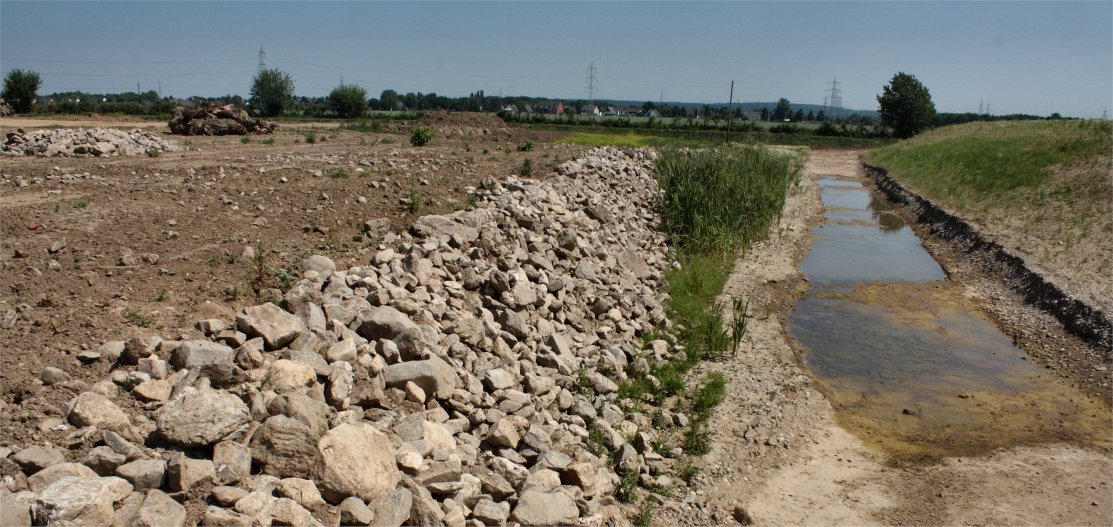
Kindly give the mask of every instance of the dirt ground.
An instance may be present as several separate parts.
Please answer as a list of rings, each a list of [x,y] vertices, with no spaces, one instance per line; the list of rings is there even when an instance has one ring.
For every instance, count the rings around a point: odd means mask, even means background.
[[[157,335],[197,335],[193,322],[214,316],[229,320],[240,307],[256,304],[256,289],[279,286],[305,256],[319,252],[344,267],[366,261],[378,248],[377,235],[362,233],[364,221],[378,220],[399,231],[418,216],[467,206],[467,189],[484,178],[516,175],[526,158],[540,177],[581,149],[536,138],[533,152],[517,152],[519,133],[485,132],[468,123],[439,123],[447,133],[425,148],[412,148],[404,135],[356,132],[321,123],[281,127],[270,145],[255,137],[246,145],[238,138],[175,138],[189,150],[153,158],[0,158],[0,313],[19,312],[11,327],[0,328],[0,423],[4,444],[53,443],[66,446],[69,432],[60,429],[66,390],[43,390],[38,376],[47,365],[62,368],[79,384],[106,378],[105,361],[84,365],[77,356],[105,341]],[[730,523],[734,507],[743,507],[759,525],[960,524],[1113,525],[1113,459],[1108,452],[1067,444],[1019,447],[976,458],[952,459],[930,466],[895,466],[840,427],[830,404],[800,367],[783,327],[784,316],[807,287],[797,268],[807,248],[809,227],[821,219],[815,174],[858,174],[857,151],[812,151],[806,177],[790,198],[778,234],[741,257],[724,293],[748,297],[752,316],[746,345],[734,360],[700,366],[723,371],[729,381],[726,401],[715,412],[712,452],[697,462],[693,497],[658,498],[655,524],[708,525]],[[1062,347],[1077,345],[1050,319],[1023,307],[1015,298],[929,241],[925,243],[941,262],[1031,355],[1053,367]],[[2,119],[0,131],[32,126],[22,120]],[[102,122],[95,125],[135,127],[143,123]],[[309,145],[304,134],[312,127],[318,140]],[[1053,370],[1072,375],[1070,366]]]
[[[697,463],[701,473],[693,486],[696,498],[662,499],[655,516],[661,524],[714,525],[734,522],[734,510],[745,510],[755,525],[1107,525],[1113,523],[1113,458],[1107,450],[1063,443],[1015,447],[975,458],[950,458],[929,465],[899,464],[840,427],[832,406],[801,368],[783,326],[784,316],[808,286],[797,269],[809,245],[808,227],[822,219],[818,191],[813,181],[820,174],[860,175],[856,151],[811,151],[803,184],[790,198],[777,236],[756,246],[739,260],[723,294],[750,298],[749,346],[733,360],[706,366],[723,371],[729,381],[727,397],[713,418],[716,428],[711,453]],[[1071,340],[1047,317],[1040,317],[1004,291],[986,292],[992,279],[967,273],[969,294],[988,312],[1024,313],[1027,331],[1051,335],[1054,342]],[[954,264],[944,256],[940,262],[949,273]]]
[[[538,140],[533,151],[519,152],[520,132],[495,134],[470,129],[467,122],[452,124],[453,137],[436,136],[429,147],[410,147],[408,136],[336,130],[336,124],[282,125],[269,145],[265,136],[252,136],[247,144],[238,137],[167,137],[188,149],[155,157],[69,158],[0,157],[0,316],[12,310],[19,314],[10,327],[0,327],[0,420],[6,445],[48,441],[65,444],[65,432],[51,429],[59,422],[69,391],[43,389],[38,376],[47,365],[62,368],[75,381],[91,384],[108,376],[105,361],[83,364],[77,355],[106,341],[158,335],[198,335],[194,321],[215,316],[229,321],[242,306],[257,304],[256,290],[280,286],[308,254],[323,254],[345,267],[366,262],[378,248],[377,233],[363,234],[363,222],[378,220],[397,232],[406,229],[418,215],[442,213],[468,205],[468,189],[487,177],[502,179],[518,174],[526,158],[532,160],[534,177],[543,177],[581,148]],[[0,121],[0,132],[35,125],[149,127],[166,129],[165,122],[82,121],[68,122],[5,118]],[[313,145],[305,141],[309,127],[317,135]]]

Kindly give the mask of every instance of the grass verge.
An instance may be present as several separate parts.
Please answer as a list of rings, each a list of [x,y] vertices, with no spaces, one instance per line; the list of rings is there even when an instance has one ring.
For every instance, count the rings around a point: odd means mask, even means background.
[[[1113,172],[1113,122],[1073,121],[1019,121],[971,123],[940,128],[905,141],[867,152],[866,161],[886,168],[890,175],[919,194],[983,226],[1005,243],[1041,259],[1046,268],[1063,270],[1075,282],[1095,290],[1094,296],[1108,296],[1113,288],[1113,216],[1110,212],[1113,186],[1109,173]]]

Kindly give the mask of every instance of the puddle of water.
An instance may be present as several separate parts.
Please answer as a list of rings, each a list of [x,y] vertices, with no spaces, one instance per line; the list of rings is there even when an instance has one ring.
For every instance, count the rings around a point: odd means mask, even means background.
[[[801,268],[814,286],[788,318],[788,330],[805,349],[804,361],[839,412],[840,422],[848,429],[902,461],[984,453],[1002,447],[1059,440],[1079,441],[1106,447],[1113,446],[1108,433],[1111,415],[1107,406],[1084,395],[1033,364],[946,278],[940,266],[922,247],[917,237],[884,202],[874,198],[861,184],[836,178],[819,181],[828,223],[812,230],[816,238]]]

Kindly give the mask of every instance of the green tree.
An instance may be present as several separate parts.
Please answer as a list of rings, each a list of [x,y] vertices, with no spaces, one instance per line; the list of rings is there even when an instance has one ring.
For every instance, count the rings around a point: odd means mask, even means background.
[[[809,110],[808,115],[807,113],[806,119],[807,121],[812,122],[816,120],[815,118],[815,114],[813,110]]]
[[[380,103],[380,109],[391,111],[392,110],[396,110],[400,108],[402,102],[400,96],[395,90],[387,89],[382,92],[379,99]]]
[[[899,72],[892,79],[889,84],[883,87],[883,93],[877,97],[881,119],[883,124],[893,129],[894,136],[901,138],[908,138],[920,132],[930,124],[936,112],[928,89],[912,75]]]
[[[37,72],[17,68],[11,70],[5,78],[1,97],[12,106],[17,113],[30,113],[37,91],[41,85],[41,78]]]
[[[329,101],[334,109],[341,118],[355,118],[363,115],[367,108],[367,91],[360,86],[342,84],[330,92]]]
[[[772,120],[780,122],[791,117],[791,109],[789,100],[784,98],[780,98],[772,114]]]
[[[803,109],[798,109],[793,116],[792,119],[795,122],[802,122],[804,119],[804,114],[802,110]]]
[[[258,72],[254,79],[250,92],[250,99],[251,105],[258,112],[266,116],[279,116],[289,104],[294,94],[294,84],[290,75],[278,69],[268,69]]]
[[[768,108],[764,107],[761,109],[760,116],[762,121],[768,121],[770,116],[770,112],[769,112]]]

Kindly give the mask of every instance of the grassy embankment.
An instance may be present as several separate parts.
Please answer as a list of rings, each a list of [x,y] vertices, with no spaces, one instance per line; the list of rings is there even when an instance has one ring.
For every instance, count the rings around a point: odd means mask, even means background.
[[[722,306],[715,301],[730,273],[736,251],[747,249],[751,242],[763,237],[780,217],[790,188],[799,180],[800,162],[793,152],[775,151],[762,147],[731,145],[705,150],[665,149],[655,163],[661,190],[659,206],[663,226],[673,240],[680,266],[666,273],[669,297],[667,307],[673,326],[644,336],[647,342],[663,337],[683,347],[684,353],[674,359],[651,364],[649,373],[633,374],[620,387],[618,395],[628,409],[639,410],[671,408],[689,415],[688,427],[662,428],[658,452],[669,454],[663,446],[671,436],[687,456],[706,454],[711,444],[708,423],[712,409],[724,399],[725,379],[720,372],[710,372],[690,388],[686,378],[691,367],[704,360],[721,360],[736,352],[747,328],[746,306],[743,299],[734,299],[734,317],[723,327]],[[619,497],[630,502],[636,499],[637,472],[625,473]],[[694,476],[690,463],[682,463],[679,476]],[[651,514],[648,500],[643,501],[643,521]],[[653,492],[668,493],[669,489],[653,488]]]
[[[1037,256],[1052,267],[1069,271],[1081,281],[1108,280],[1113,267],[1113,191],[1111,154],[1113,150],[1113,123],[1097,121],[1015,121],[965,124],[940,128],[902,142],[871,151],[866,156],[867,162],[884,167],[897,179],[918,193],[984,226],[991,234],[1000,235],[1023,251]]]

